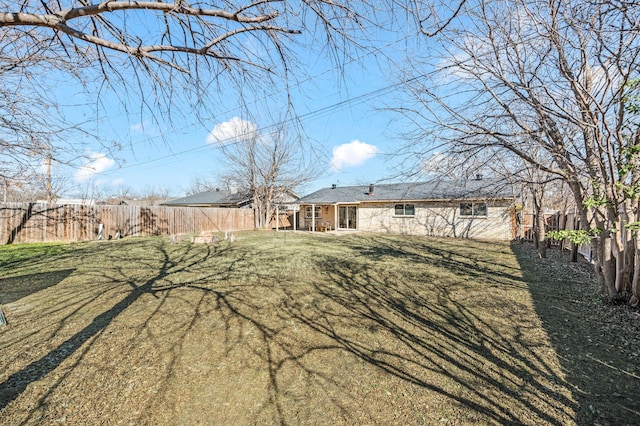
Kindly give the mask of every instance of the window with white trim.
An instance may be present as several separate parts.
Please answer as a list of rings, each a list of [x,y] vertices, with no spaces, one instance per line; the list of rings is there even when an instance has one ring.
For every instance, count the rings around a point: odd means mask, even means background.
[[[305,218],[308,219],[312,219],[312,206],[306,206],[305,209]],[[315,206],[315,217],[316,219],[321,218],[321,207],[319,206]]]
[[[415,216],[415,208],[414,204],[396,204],[394,210],[394,216],[407,216],[411,217]]]
[[[488,213],[487,204],[485,203],[479,203],[481,202],[475,203],[468,202],[459,204],[460,216],[475,217],[487,217]]]

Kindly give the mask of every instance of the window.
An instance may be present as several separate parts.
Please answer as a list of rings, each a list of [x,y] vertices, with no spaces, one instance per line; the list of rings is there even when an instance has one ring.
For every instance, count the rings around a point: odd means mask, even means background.
[[[485,203],[474,203],[473,206],[473,215],[476,216],[482,216],[486,217],[487,215],[487,204]]]
[[[487,204],[485,203],[460,203],[459,206],[460,212],[460,216],[486,217],[488,215]]]
[[[460,216],[472,216],[473,214],[472,203],[460,203],[459,207],[460,209]]]
[[[397,216],[415,216],[415,206],[412,204],[396,204],[395,207],[395,211],[394,215]]]
[[[305,218],[308,219],[312,219],[312,206],[306,206],[305,209]],[[319,206],[315,206],[315,218],[321,218],[321,207]]]

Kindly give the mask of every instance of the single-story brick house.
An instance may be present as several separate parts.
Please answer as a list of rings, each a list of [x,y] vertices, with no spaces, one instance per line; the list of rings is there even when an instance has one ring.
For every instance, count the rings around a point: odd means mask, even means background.
[[[516,197],[511,187],[501,180],[477,178],[465,180],[436,180],[425,182],[351,186],[323,188],[298,200],[300,211],[297,224],[298,228],[314,231],[330,231],[356,230],[360,231],[499,240],[515,239],[517,232],[515,204]]]

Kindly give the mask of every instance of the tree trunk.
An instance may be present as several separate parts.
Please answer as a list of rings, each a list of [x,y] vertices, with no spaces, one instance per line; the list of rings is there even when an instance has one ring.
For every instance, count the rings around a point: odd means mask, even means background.
[[[599,255],[601,260],[603,283],[608,296],[609,300],[613,300],[617,297],[618,293],[616,290],[616,262],[612,252],[612,238],[608,235],[602,237],[601,242]]]
[[[547,256],[546,252],[547,246],[545,240],[545,221],[544,216],[540,211],[536,216],[536,226],[537,230],[536,235],[536,242],[539,258],[546,258]]]
[[[631,292],[632,282],[633,277],[635,269],[635,254],[636,254],[634,237],[629,235],[625,243],[625,267],[623,271],[624,276],[623,279],[623,284],[622,291],[627,293]]]
[[[640,278],[640,233],[637,233],[634,238],[634,265],[633,276],[631,286],[631,297],[629,303],[631,306],[636,307],[640,304],[640,284],[639,286]]]
[[[621,237],[620,233],[616,233],[614,236],[609,239],[611,243],[612,258],[614,259],[615,265],[614,274],[615,272],[615,282],[614,287],[616,294],[621,292],[623,284],[624,274],[624,264],[625,256],[624,245],[620,242]]]
[[[570,261],[573,263],[577,262],[578,256],[578,245],[574,243],[571,243],[571,257]]]

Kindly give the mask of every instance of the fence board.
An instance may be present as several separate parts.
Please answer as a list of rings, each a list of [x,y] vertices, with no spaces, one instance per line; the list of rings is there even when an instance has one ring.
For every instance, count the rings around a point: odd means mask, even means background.
[[[567,218],[559,213],[552,214],[545,214],[545,232],[556,230],[565,229],[565,223],[567,222]],[[526,241],[535,241],[534,228],[535,215],[531,214],[525,214],[521,217],[523,218],[522,229],[523,229],[522,236]],[[557,242],[551,241],[552,244],[558,244]]]
[[[249,230],[253,229],[253,209],[215,208],[166,207],[162,206],[144,207],[120,205],[99,205],[95,206],[24,203],[0,203],[0,244],[36,242],[93,240],[97,238],[99,225],[103,224],[103,239],[120,232],[123,237],[198,233],[202,231],[212,231],[216,232]]]

